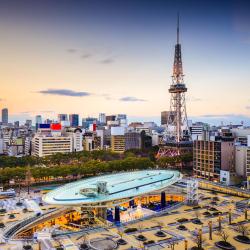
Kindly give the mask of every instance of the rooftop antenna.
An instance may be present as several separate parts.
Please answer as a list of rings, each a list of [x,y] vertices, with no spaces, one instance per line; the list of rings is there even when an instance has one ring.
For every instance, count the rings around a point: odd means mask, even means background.
[[[179,44],[179,11],[177,14],[177,44]]]

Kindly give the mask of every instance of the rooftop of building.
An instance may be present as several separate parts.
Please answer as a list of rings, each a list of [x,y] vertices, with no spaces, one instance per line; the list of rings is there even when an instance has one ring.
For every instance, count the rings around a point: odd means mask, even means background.
[[[127,172],[100,176],[86,179],[64,185],[47,194],[44,198],[45,202],[50,204],[65,205],[80,205],[84,204],[86,205],[103,202],[110,202],[121,199],[131,198],[152,192],[161,190],[181,179],[182,175],[178,171],[162,170],[147,170],[143,171]],[[102,186],[105,190],[100,190]]]

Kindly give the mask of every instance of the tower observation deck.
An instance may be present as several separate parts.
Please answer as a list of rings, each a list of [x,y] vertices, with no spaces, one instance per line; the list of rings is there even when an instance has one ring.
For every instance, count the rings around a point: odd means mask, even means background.
[[[178,14],[177,23],[177,42],[175,46],[175,50],[174,59],[172,81],[169,90],[171,96],[170,101],[170,114],[168,118],[166,129],[164,135],[163,140],[158,153],[158,157],[165,156],[174,156],[182,154],[187,152],[192,151],[192,144],[189,127],[188,126],[186,107],[185,93],[187,92],[187,88],[184,82],[184,78],[182,60],[181,45],[179,39],[179,16]]]

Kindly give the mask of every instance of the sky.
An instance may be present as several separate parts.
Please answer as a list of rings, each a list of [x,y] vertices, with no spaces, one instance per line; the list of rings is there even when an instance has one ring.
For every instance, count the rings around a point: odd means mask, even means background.
[[[187,0],[183,1],[149,0],[48,0],[35,1],[31,0],[0,0],[0,108],[8,107],[11,120],[25,120],[40,114],[45,118],[55,118],[58,113],[78,113],[82,117],[92,116],[97,117],[100,112],[108,114],[126,113],[131,120],[152,120],[159,121],[161,111],[169,109],[170,97],[168,90],[171,80],[174,51],[176,40],[176,15],[180,12],[180,41],[182,45],[183,63],[186,84],[188,91],[186,96],[188,117],[194,120],[213,122],[239,122],[243,120],[250,125],[250,84],[249,80],[250,64],[250,1],[246,0]]]

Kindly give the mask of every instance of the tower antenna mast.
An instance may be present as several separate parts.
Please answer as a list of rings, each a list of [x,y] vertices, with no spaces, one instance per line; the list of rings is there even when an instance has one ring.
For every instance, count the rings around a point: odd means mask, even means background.
[[[170,85],[169,92],[171,97],[170,104],[170,108],[167,120],[167,124],[162,144],[158,152],[158,157],[165,156],[174,156],[186,153],[192,151],[192,143],[188,123],[186,110],[186,106],[185,93],[187,92],[187,88],[184,81],[181,46],[179,38],[180,38],[180,17],[178,12],[177,15],[177,40],[175,46],[174,60],[173,69],[172,82]]]

